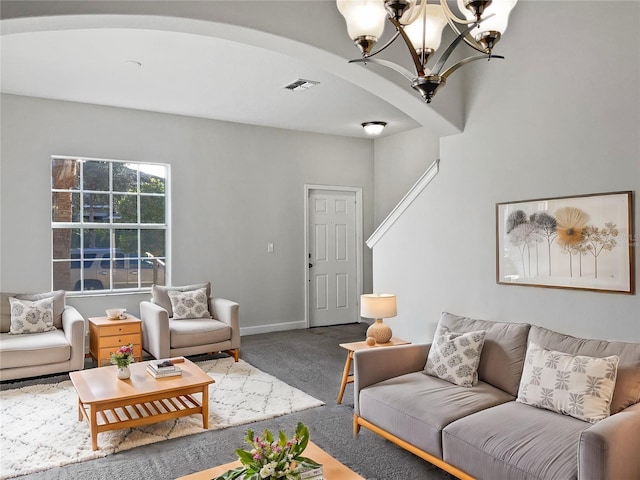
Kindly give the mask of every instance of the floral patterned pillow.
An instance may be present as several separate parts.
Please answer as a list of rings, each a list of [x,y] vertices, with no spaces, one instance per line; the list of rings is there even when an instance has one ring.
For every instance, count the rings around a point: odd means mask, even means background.
[[[517,399],[518,402],[564,414],[592,423],[602,420],[610,415],[610,407],[616,380],[619,357],[615,355],[602,358],[569,355],[565,353],[546,349],[532,342],[528,347]]]
[[[208,301],[206,288],[201,288],[196,290],[186,291],[169,290],[167,293],[171,302],[173,313],[173,319],[212,318],[208,309]]]
[[[40,333],[55,330],[57,329],[53,324],[53,305],[54,299],[51,297],[33,301],[26,300],[22,300],[12,297],[9,298],[11,309],[11,321],[9,334],[21,334]]]
[[[438,325],[428,356],[424,372],[429,375],[434,376],[460,386],[469,387],[476,385],[478,380],[477,371],[486,333],[484,330],[460,333],[450,331],[446,326]]]

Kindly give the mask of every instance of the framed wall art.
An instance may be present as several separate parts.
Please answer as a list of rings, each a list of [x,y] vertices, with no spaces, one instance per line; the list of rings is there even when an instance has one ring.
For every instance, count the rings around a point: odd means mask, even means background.
[[[496,265],[497,283],[502,284],[575,289],[633,294],[635,289],[632,202],[632,191],[508,202],[496,204],[496,216],[497,246]]]

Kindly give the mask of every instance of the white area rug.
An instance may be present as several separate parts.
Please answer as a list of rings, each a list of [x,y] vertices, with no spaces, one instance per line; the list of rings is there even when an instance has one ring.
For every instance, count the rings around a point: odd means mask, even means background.
[[[4,479],[105,456],[113,453],[164,440],[203,432],[201,416],[195,415],[130,429],[110,431],[97,434],[99,450],[94,452],[91,448],[89,428],[86,421],[78,421],[77,396],[71,382],[67,380],[56,384],[36,385],[0,392],[0,478]],[[241,360],[236,364],[231,357],[197,363],[216,381],[209,389],[209,430],[215,430],[275,417],[323,405],[324,403],[287,384]]]

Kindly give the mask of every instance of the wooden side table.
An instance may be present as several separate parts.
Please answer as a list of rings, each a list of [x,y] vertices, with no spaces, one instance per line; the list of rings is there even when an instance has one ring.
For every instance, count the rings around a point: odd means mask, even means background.
[[[391,346],[411,344],[411,342],[394,337],[392,337],[388,343],[380,344],[376,344],[372,346],[367,345],[365,341],[361,341],[341,344],[339,346],[347,350],[347,357],[343,373],[339,394],[337,400],[337,404],[341,404],[346,386],[349,383],[353,383],[355,377],[349,373],[351,368],[354,352],[359,350]]]
[[[93,317],[88,319],[89,325],[90,356],[97,362],[98,366],[106,365],[110,365],[110,353],[115,351],[121,346],[133,343],[134,357],[137,362],[142,361],[142,324],[141,320],[127,313],[127,318],[118,320],[112,320],[106,317]]]

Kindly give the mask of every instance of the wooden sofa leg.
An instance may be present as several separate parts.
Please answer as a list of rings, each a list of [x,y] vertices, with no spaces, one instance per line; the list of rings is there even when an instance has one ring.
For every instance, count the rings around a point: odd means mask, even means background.
[[[353,421],[353,436],[356,437],[358,436],[360,429],[360,425],[358,422],[358,418],[359,418],[357,414],[354,414]]]
[[[239,349],[237,348],[233,349],[223,351],[228,354],[234,358],[235,362],[238,362],[239,358]]]

